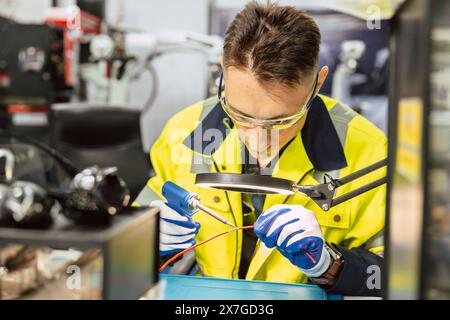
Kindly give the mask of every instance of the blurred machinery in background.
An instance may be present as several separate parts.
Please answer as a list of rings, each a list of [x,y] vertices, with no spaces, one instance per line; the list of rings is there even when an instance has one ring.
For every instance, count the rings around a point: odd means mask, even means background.
[[[178,30],[169,30],[156,33],[149,33],[136,30],[125,30],[107,25],[105,18],[105,0],[78,0],[75,5],[47,8],[42,23],[20,23],[12,19],[0,17],[0,42],[4,49],[0,51],[0,106],[7,114],[21,112],[37,112],[46,113],[50,105],[56,103],[75,102],[79,101],[96,104],[123,106],[128,106],[128,94],[130,83],[139,79],[144,72],[148,72],[152,78],[148,98],[142,108],[147,111],[154,101],[158,90],[157,74],[152,65],[153,59],[164,54],[186,52],[198,52],[206,56],[210,72],[215,75],[219,69],[219,63],[222,47],[222,37],[212,36]],[[211,76],[207,91],[214,90],[216,77]]]
[[[10,112],[32,111],[45,112],[52,103],[70,101],[77,89],[78,83],[79,46],[82,34],[100,33],[100,19],[81,11],[77,6],[49,8],[46,13],[45,21],[41,24],[25,24],[6,19],[0,20],[0,40],[4,49],[0,51],[0,105]]]
[[[149,96],[143,107],[143,112],[147,111],[154,101],[158,88],[157,74],[151,62],[160,55],[190,51],[197,52],[206,56],[210,72],[214,74],[220,64],[220,58],[222,50],[222,38],[218,36],[212,36],[178,30],[168,30],[157,33],[129,32],[111,28],[107,33],[95,36],[90,43],[90,59],[81,68],[81,77],[85,84],[84,99],[89,102],[117,105],[126,105],[128,101],[128,89],[131,82],[139,79],[143,72],[149,72],[152,80]],[[215,78],[210,76],[209,88],[214,87]]]
[[[49,146],[30,138],[12,134],[16,141],[12,144],[0,145],[0,300],[5,299],[138,299],[158,281],[158,210],[149,208],[128,208],[129,197],[128,187],[119,175],[116,167],[103,168],[92,166],[80,171],[64,156]],[[67,179],[54,179],[56,168],[62,168]],[[1,130],[0,135],[9,135]]]
[[[450,299],[450,111],[450,95],[448,90],[450,79],[450,2],[443,0],[430,1],[422,0],[408,0],[391,20],[391,57],[390,72],[392,89],[390,93],[390,115],[389,156],[391,163],[387,219],[388,235],[388,249],[385,253],[387,260],[387,297],[391,299]]]
[[[363,41],[354,40],[350,41],[344,41],[341,45],[341,52],[339,56],[340,63],[338,65],[333,75],[332,84],[332,97],[348,105],[351,105],[351,90],[354,85],[360,84],[365,82],[367,78],[365,74],[360,74],[356,72],[359,61],[366,49],[365,43]]]

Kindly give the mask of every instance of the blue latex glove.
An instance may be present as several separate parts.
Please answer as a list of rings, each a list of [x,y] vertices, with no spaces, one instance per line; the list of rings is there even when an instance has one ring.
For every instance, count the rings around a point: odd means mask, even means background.
[[[197,234],[200,227],[199,223],[195,222],[190,218],[184,215],[182,215],[166,205],[163,200],[155,200],[149,205],[152,207],[156,207],[160,209],[160,255],[163,256],[177,252],[190,247],[196,243],[194,239]]]
[[[284,256],[294,265],[301,269],[304,274],[309,277],[318,277],[325,273],[329,266],[331,261],[329,253],[324,247],[324,241],[321,229],[314,213],[300,205],[275,205],[260,215],[254,225],[254,231],[259,238],[268,248],[272,248],[276,246],[280,253]],[[305,253],[307,252],[310,254],[315,262]]]

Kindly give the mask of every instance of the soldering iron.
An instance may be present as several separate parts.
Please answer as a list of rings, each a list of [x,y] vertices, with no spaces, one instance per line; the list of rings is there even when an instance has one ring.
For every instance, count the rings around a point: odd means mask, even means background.
[[[214,211],[203,205],[200,201],[200,197],[196,194],[188,191],[184,189],[170,181],[167,181],[162,188],[162,194],[167,200],[166,204],[171,208],[179,213],[189,217],[192,217],[199,209],[221,222],[235,228],[236,226],[227,219],[223,217]]]

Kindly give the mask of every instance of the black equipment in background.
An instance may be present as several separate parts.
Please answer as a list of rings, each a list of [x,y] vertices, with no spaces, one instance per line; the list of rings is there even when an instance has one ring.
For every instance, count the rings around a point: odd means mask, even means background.
[[[104,0],[77,0],[77,5],[82,11],[92,15],[102,20],[106,19],[105,18],[106,6],[106,1]]]
[[[45,228],[50,226],[52,222],[52,213],[59,214],[59,207],[54,199],[50,198],[47,194],[46,190],[41,186],[33,182],[29,181],[14,180],[14,170],[16,162],[16,158],[12,150],[0,148],[0,159],[2,159],[3,169],[2,175],[0,181],[0,222],[20,227]],[[30,149],[23,149],[21,153],[26,153]]]
[[[109,222],[111,217],[126,207],[129,203],[130,198],[128,186],[119,175],[115,167],[100,168],[96,166],[89,167],[78,173],[76,167],[66,158],[50,147],[31,138],[0,130],[0,134],[4,137],[8,137],[25,142],[45,153],[61,165],[65,173],[70,179],[70,184],[65,187],[47,190],[35,183],[28,181],[15,181],[13,175],[16,158],[26,158],[34,152],[31,148],[19,151],[15,150],[16,155],[10,150],[18,147],[0,148],[0,157],[5,158],[3,184],[0,184],[0,217],[3,222],[8,222],[21,227],[44,228],[49,226],[52,221],[51,212],[55,207],[56,202],[62,208],[61,212],[67,217],[81,224],[100,224]],[[61,213],[58,209],[54,214]]]
[[[143,151],[140,124],[140,111],[127,108],[104,106],[96,106],[77,104],[63,104],[52,106],[49,113],[50,135],[50,144],[55,150],[69,158],[79,168],[85,168],[95,164],[101,167],[114,166],[118,168],[118,172],[129,187],[132,200],[136,197],[150,176],[150,166],[148,155]]]
[[[67,217],[81,224],[97,224],[108,223],[111,217],[126,207],[129,203],[130,198],[128,186],[118,174],[116,167],[99,168],[98,166],[93,166],[85,169],[73,177],[69,186],[69,192],[65,191],[61,193],[50,191],[49,195],[53,198],[58,199],[62,204],[64,209],[63,214]]]
[[[44,24],[21,24],[5,19],[0,19],[0,42],[2,49],[0,53],[0,105],[6,106],[13,105],[25,105],[33,107],[46,107],[52,103],[69,101],[73,88],[65,82],[64,47],[63,43],[64,31]]]

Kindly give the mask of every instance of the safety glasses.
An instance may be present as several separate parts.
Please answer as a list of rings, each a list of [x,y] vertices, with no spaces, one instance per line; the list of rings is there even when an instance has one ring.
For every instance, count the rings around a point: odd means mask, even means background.
[[[234,123],[240,126],[249,128],[262,127],[271,130],[276,129],[280,130],[290,128],[306,115],[307,112],[310,107],[315,96],[314,94],[317,87],[318,77],[317,73],[312,90],[310,94],[307,102],[301,107],[299,112],[291,116],[275,119],[258,119],[242,114],[238,110],[227,104],[225,95],[222,95],[223,87],[223,72],[220,78],[218,92],[218,98],[223,109],[231,119]]]

